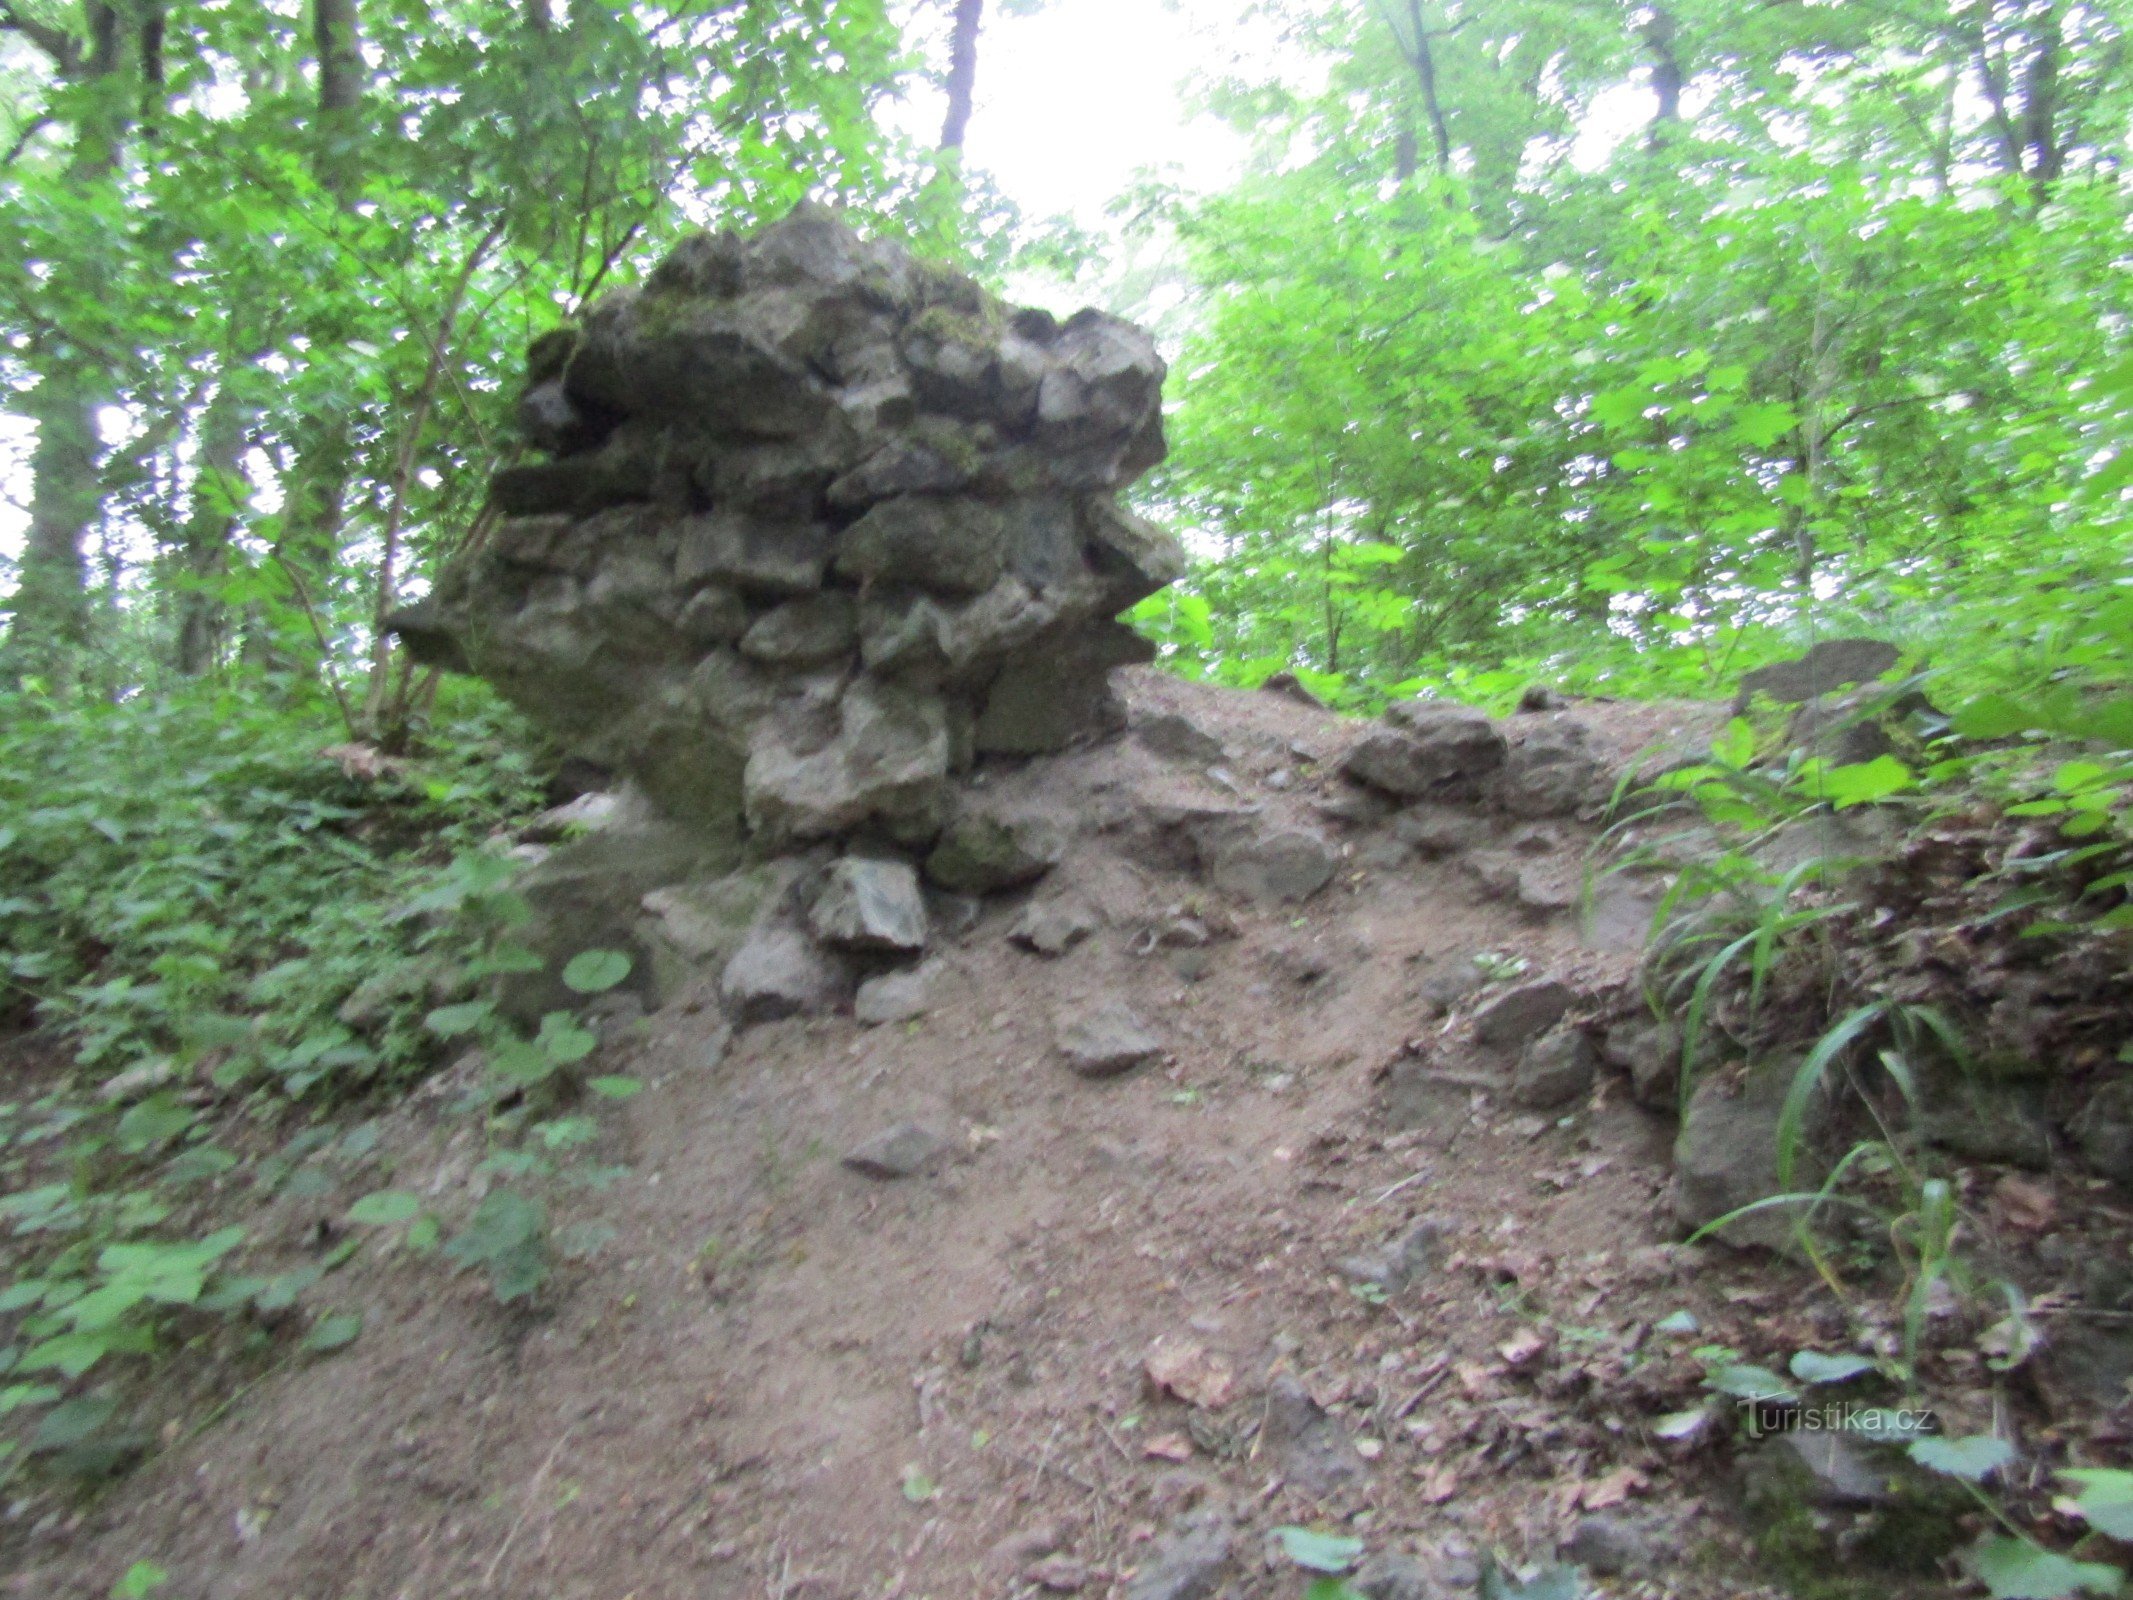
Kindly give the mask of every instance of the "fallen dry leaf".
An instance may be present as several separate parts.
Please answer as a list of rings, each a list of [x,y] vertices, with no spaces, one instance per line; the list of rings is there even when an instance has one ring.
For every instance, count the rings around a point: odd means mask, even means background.
[[[1537,1329],[1528,1328],[1521,1331],[1497,1347],[1497,1352],[1507,1369],[1514,1372],[1522,1372],[1532,1367],[1547,1350],[1549,1343],[1547,1336]]]
[[[1147,1438],[1142,1447],[1143,1455],[1149,1458],[1179,1463],[1189,1462],[1194,1453],[1193,1444],[1187,1436],[1179,1433],[1169,1433]]]
[[[344,743],[328,746],[320,751],[321,757],[335,762],[347,778],[374,782],[402,764],[384,755],[374,746],[362,743]]]
[[[1449,1463],[1440,1463],[1419,1470],[1421,1498],[1428,1504],[1439,1505],[1451,1499],[1458,1489],[1458,1475]]]
[[[1460,1387],[1468,1397],[1475,1399],[1486,1398],[1495,1392],[1496,1386],[1493,1377],[1487,1368],[1477,1361],[1463,1361],[1454,1366],[1454,1376]]]
[[[1584,1485],[1580,1499],[1585,1509],[1595,1511],[1618,1505],[1648,1486],[1648,1477],[1633,1466],[1623,1465]]]
[[[1187,1404],[1206,1409],[1222,1409],[1235,1397],[1235,1378],[1225,1357],[1208,1352],[1196,1342],[1157,1338],[1144,1359],[1144,1368],[1149,1384],[1158,1394],[1169,1393]]]
[[[2037,1180],[2008,1173],[1994,1185],[1991,1198],[1992,1211],[2003,1224],[2025,1232],[2041,1232],[2051,1227],[2057,1220],[2056,1196],[2049,1186]]]
[[[1068,1555],[1053,1555],[1032,1565],[1025,1573],[1026,1578],[1049,1592],[1058,1593],[1074,1593],[1084,1587],[1092,1575],[1086,1564]]]
[[[1348,1399],[1351,1392],[1350,1380],[1346,1374],[1336,1369],[1318,1369],[1303,1375],[1302,1381],[1313,1402],[1322,1409],[1330,1410]]]

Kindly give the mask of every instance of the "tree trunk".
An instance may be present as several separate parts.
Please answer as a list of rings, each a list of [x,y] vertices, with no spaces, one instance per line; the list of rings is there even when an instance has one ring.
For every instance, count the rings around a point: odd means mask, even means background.
[[[238,511],[248,494],[241,466],[247,437],[243,410],[225,377],[200,421],[199,467],[178,554],[177,617],[174,657],[178,672],[188,676],[205,676],[221,664],[228,630],[227,606],[222,593]]]
[[[98,473],[97,392],[85,373],[61,364],[46,373],[23,407],[37,426],[37,443],[30,461],[33,482],[31,514],[12,603],[12,623],[0,657],[0,669],[9,679],[32,674],[56,686],[71,680],[71,664],[91,639],[91,613],[84,546],[99,511],[101,491]]]
[[[322,184],[337,195],[345,192],[355,174],[360,128],[360,111],[365,71],[358,29],[357,0],[314,0],[313,28],[318,77],[315,170]]]
[[[1655,148],[1682,120],[1681,103],[1685,82],[1685,72],[1676,50],[1678,27],[1672,15],[1666,9],[1655,7],[1644,31],[1644,38],[1652,53],[1652,84],[1658,103],[1648,137]]]
[[[2040,207],[2049,201],[2051,192],[2063,172],[2066,152],[2059,136],[2061,26],[2056,12],[2049,12],[2039,22],[2023,84],[2023,142],[2034,204]]]
[[[71,666],[91,640],[93,615],[87,587],[85,541],[101,511],[96,414],[119,388],[105,358],[61,336],[27,359],[41,379],[23,409],[37,425],[38,442],[31,456],[32,506],[8,636],[0,648],[0,675],[33,674],[57,685],[74,679]],[[41,30],[28,36],[51,56],[54,70],[65,81],[85,88],[67,171],[71,182],[81,188],[110,181],[127,130],[132,99],[119,80],[129,72],[128,36],[120,9],[104,0],[88,0],[83,12],[89,36],[85,48],[63,31]],[[93,254],[68,265],[91,279],[102,270]]]
[[[947,83],[948,105],[939,147],[942,152],[960,152],[964,145],[973,105],[979,35],[981,29],[984,0],[956,0],[951,39],[950,68]]]
[[[1440,99],[1430,35],[1426,27],[1421,0],[1409,0],[1410,17],[1415,39],[1408,59],[1416,75],[1432,137],[1436,167],[1439,173],[1449,173],[1452,162],[1452,147],[1447,120]]]
[[[1394,179],[1398,186],[1405,187],[1416,175],[1419,165],[1419,144],[1413,128],[1403,125],[1396,133],[1394,155]]]
[[[256,610],[247,620],[244,657],[254,665],[283,670],[307,663],[314,671],[328,671],[321,646],[330,622],[316,613],[328,607],[334,569],[340,556],[352,452],[348,422],[338,411],[314,418],[293,444],[294,459],[285,478],[281,530],[270,557],[290,587],[287,609]],[[346,206],[350,203],[361,176],[361,108],[366,75],[360,47],[358,0],[313,0],[313,39],[319,81],[312,156],[314,176]],[[314,335],[330,342],[330,332]]]

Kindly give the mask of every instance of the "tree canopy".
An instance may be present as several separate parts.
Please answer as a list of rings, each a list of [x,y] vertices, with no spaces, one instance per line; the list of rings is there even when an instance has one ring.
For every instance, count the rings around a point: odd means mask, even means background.
[[[2036,652],[2120,656],[2125,618],[2101,613],[2124,568],[2126,77],[2122,18],[2112,6],[1984,3],[1755,7],[1358,2],[1264,7],[1321,75],[1213,84],[1208,100],[1256,137],[1256,170],[1232,192],[1173,212],[1204,311],[1188,345],[1170,498],[1214,555],[1200,592],[1153,615],[1182,662],[1244,678],[1296,663],[1334,690],[1503,668],[1689,687],[1803,629],[1863,621],[1925,645],[1956,636],[1976,672],[2037,672]]]

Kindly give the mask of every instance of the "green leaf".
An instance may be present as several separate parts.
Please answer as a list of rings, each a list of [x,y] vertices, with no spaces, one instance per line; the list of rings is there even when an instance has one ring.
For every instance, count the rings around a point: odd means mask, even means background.
[[[2041,724],[2043,720],[2038,710],[2011,696],[2003,694],[1986,694],[1974,698],[1957,709],[1951,716],[1951,724],[1957,733],[1968,739],[1991,740],[2015,736]]]
[[[613,989],[627,978],[632,968],[631,958],[614,950],[595,949],[580,952],[566,964],[562,976],[565,986],[579,994],[594,995]]]
[[[1362,1556],[1365,1546],[1362,1540],[1324,1533],[1298,1526],[1282,1526],[1274,1530],[1288,1558],[1298,1566],[1314,1572],[1337,1574],[1348,1572]]]
[[[553,1075],[558,1065],[545,1051],[533,1042],[514,1037],[497,1042],[489,1052],[489,1067],[494,1074],[508,1082],[527,1088]]]
[[[129,1153],[138,1154],[181,1134],[193,1125],[197,1112],[180,1102],[173,1091],[165,1090],[151,1095],[130,1107],[120,1118],[115,1132],[121,1148]]]
[[[1997,1436],[1981,1434],[1953,1440],[1933,1435],[1917,1439],[1907,1449],[1913,1461],[1934,1471],[1972,1482],[1979,1482],[2015,1458],[2014,1447]]]
[[[1789,1367],[1792,1376],[1805,1384],[1818,1385],[1839,1383],[1859,1375],[1876,1370],[1875,1362],[1854,1354],[1831,1355],[1803,1350],[1792,1356]]]
[[[2000,1537],[1983,1541],[1969,1552],[1966,1564],[1995,1600],[2066,1600],[2083,1593],[2112,1597],[2123,1592],[2125,1576],[2117,1567],[2071,1560],[2023,1539]]]
[[[922,1504],[934,1498],[939,1492],[937,1485],[919,1465],[911,1464],[904,1469],[900,1486],[905,1499],[914,1504]]]
[[[317,1354],[337,1350],[353,1342],[362,1333],[363,1317],[358,1313],[335,1312],[322,1317],[310,1330],[302,1341],[302,1348]]]
[[[1577,1567],[1564,1564],[1549,1567],[1536,1574],[1531,1580],[1520,1582],[1492,1559],[1484,1560],[1477,1591],[1480,1600],[1581,1600],[1586,1591]]]
[[[110,1397],[88,1396],[64,1401],[45,1412],[31,1438],[28,1449],[33,1454],[43,1454],[70,1449],[84,1442],[110,1422],[117,1410],[117,1402]]]
[[[416,1216],[421,1210],[420,1200],[414,1195],[398,1191],[382,1190],[363,1196],[351,1206],[348,1213],[349,1220],[359,1224],[378,1226],[398,1224]]]
[[[24,1372],[55,1371],[69,1381],[80,1378],[104,1357],[120,1347],[122,1342],[116,1335],[100,1332],[72,1332],[42,1341],[25,1353],[18,1364],[18,1370]]]
[[[597,1035],[585,1028],[566,1012],[552,1012],[545,1015],[534,1043],[548,1061],[558,1067],[573,1064],[590,1056],[599,1045]]]
[[[2057,1474],[2062,1480],[2079,1486],[2080,1492],[2074,1503],[2083,1518],[2096,1530],[2122,1542],[2133,1542],[2133,1472],[2115,1469],[2066,1469]]]
[[[269,1279],[254,1297],[254,1303],[260,1311],[271,1315],[288,1309],[323,1277],[323,1268],[315,1263],[307,1263]]]
[[[1604,392],[1593,396],[1591,403],[1591,413],[1595,421],[1612,428],[1627,428],[1641,421],[1645,411],[1653,399],[1648,391],[1623,389]]]
[[[1870,762],[1828,768],[1819,773],[1815,785],[1817,790],[1839,809],[1878,801],[1914,787],[1916,779],[1910,768],[1895,757],[1884,755]]]
[[[0,1417],[28,1406],[47,1405],[61,1398],[63,1391],[54,1385],[21,1383],[0,1388]]]
[[[643,1084],[635,1078],[619,1075],[610,1075],[592,1078],[587,1085],[594,1093],[603,1097],[618,1100],[630,1098],[641,1092]]]
[[[152,1561],[141,1561],[133,1564],[109,1590],[110,1600],[150,1600],[156,1590],[169,1581],[170,1573]]]
[[[488,1272],[496,1298],[505,1304],[536,1292],[548,1278],[547,1213],[540,1203],[508,1189],[493,1190],[478,1207],[467,1228],[444,1247],[444,1254],[464,1267],[480,1267]]]
[[[437,1008],[428,1013],[424,1020],[425,1028],[442,1038],[454,1038],[463,1036],[476,1030],[494,1011],[493,1003],[486,1000],[477,1000]]]
[[[1751,1402],[1788,1402],[1798,1399],[1797,1392],[1778,1375],[1763,1367],[1751,1364],[1733,1363],[1716,1367],[1707,1375],[1706,1384],[1715,1391]]]
[[[1663,1415],[1654,1421],[1652,1430],[1656,1437],[1671,1440],[1680,1440],[1693,1437],[1707,1426],[1711,1419],[1711,1411],[1700,1406]]]
[[[1754,759],[1757,742],[1753,726],[1744,718],[1731,719],[1713,740],[1710,748],[1715,759],[1724,767],[1737,770],[1745,768]]]

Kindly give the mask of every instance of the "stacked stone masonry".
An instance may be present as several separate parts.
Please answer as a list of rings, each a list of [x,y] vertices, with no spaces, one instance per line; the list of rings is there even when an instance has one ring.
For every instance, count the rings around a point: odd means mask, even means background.
[[[1108,670],[1151,652],[1116,616],[1182,571],[1176,542],[1119,506],[1116,493],[1161,459],[1162,360],[1144,331],[1095,310],[1066,319],[1001,304],[968,278],[859,235],[831,211],[806,205],[747,240],[727,232],[684,239],[638,290],[614,294],[532,347],[520,419],[543,458],[495,474],[492,531],[394,624],[418,660],[484,676],[575,753],[634,782],[666,818],[770,851],[863,834],[904,850],[928,849],[951,816],[951,782],[981,755],[1047,752],[1115,722]]]

